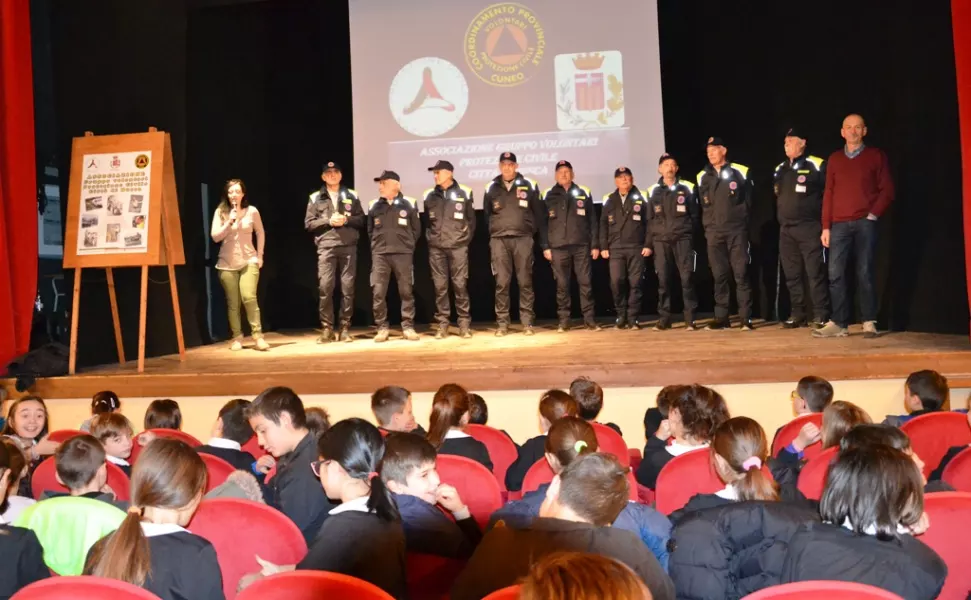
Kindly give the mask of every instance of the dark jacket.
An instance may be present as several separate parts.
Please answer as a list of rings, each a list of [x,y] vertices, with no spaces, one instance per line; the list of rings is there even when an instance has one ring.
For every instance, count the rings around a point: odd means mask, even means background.
[[[427,219],[426,236],[429,247],[450,249],[468,246],[474,236],[476,221],[472,188],[453,181],[452,185],[445,191],[439,185],[424,192],[424,211]]]
[[[214,547],[208,540],[186,531],[147,537],[150,553],[151,571],[143,587],[163,600],[179,600],[190,598],[201,600],[221,600],[225,598],[222,577]]]
[[[437,507],[416,496],[397,494],[393,495],[400,512],[407,550],[409,552],[436,555],[448,558],[463,559],[470,557],[482,537],[482,532],[474,517],[457,520],[453,520]]]
[[[316,439],[309,432],[298,444],[293,451],[277,459],[277,473],[266,485],[266,498],[267,504],[281,511],[299,528],[308,544],[314,539],[328,515],[328,511],[335,507],[325,495],[319,480],[314,474],[310,464],[318,459]]]
[[[667,546],[671,533],[671,520],[649,506],[630,501],[614,521],[611,528],[629,531],[637,535],[651,551],[666,571],[668,567],[668,553]],[[542,484],[537,490],[527,493],[519,500],[509,502],[490,516],[489,530],[499,521],[503,521],[508,526],[520,528],[526,527],[539,516],[539,511],[550,484]]]
[[[691,513],[675,525],[669,545],[670,555],[669,572],[678,591],[678,600],[710,600],[737,599],[759,590],[779,583],[787,554],[788,542],[805,523],[818,521],[818,516],[811,510],[778,502],[736,502]]]
[[[656,487],[657,478],[664,466],[674,458],[674,455],[667,451],[668,446],[667,441],[661,440],[655,436],[648,437],[644,450],[643,458],[635,473],[635,477],[638,483],[652,490]]]
[[[939,410],[935,410],[921,409],[905,415],[890,415],[886,416],[882,424],[891,425],[898,428],[910,420],[916,417],[935,412],[942,412]]]
[[[496,177],[486,185],[484,199],[484,211],[491,238],[532,236],[539,231],[541,247],[547,247],[546,214],[536,182],[517,173],[510,190],[506,190],[501,175]]]
[[[646,410],[644,418],[645,439],[649,439],[653,437],[659,428],[661,423],[666,418],[657,407],[651,407]]]
[[[663,178],[646,190],[649,201],[647,233],[645,245],[651,248],[655,241],[670,243],[692,239],[700,214],[697,198],[695,196],[695,185],[688,181],[679,178],[673,186],[664,185]]]
[[[931,482],[942,480],[944,470],[951,461],[959,454],[970,447],[967,445],[962,445],[949,448],[939,464],[932,472],[928,478]]]
[[[113,505],[121,510],[126,511],[130,506],[129,501],[119,500],[114,494],[101,492],[89,492],[78,497],[93,499]],[[40,500],[62,497],[71,497],[70,492],[64,492],[48,490],[41,493]]]
[[[443,454],[461,456],[478,462],[491,471],[493,470],[493,464],[487,448],[483,443],[471,437],[461,437],[457,438],[446,439],[437,450],[438,454]]]
[[[51,574],[43,559],[43,550],[34,532],[28,529],[6,525],[0,525],[0,600],[6,600],[22,588],[32,583],[48,578]]]
[[[212,446],[205,444],[196,448],[197,452],[208,454],[224,460],[238,470],[242,470],[248,473],[253,473],[253,463],[257,461],[250,453],[242,450]],[[258,481],[262,481],[262,478],[258,477]]]
[[[709,164],[697,176],[698,186],[697,191],[702,212],[702,220],[706,234],[717,233],[731,233],[748,230],[752,198],[752,184],[748,174],[748,167],[735,163],[727,162],[718,172]]]
[[[627,198],[626,207],[617,190],[604,196],[599,228],[600,250],[633,249],[640,249],[648,247],[646,242],[647,222],[647,200],[635,185],[629,191]]]
[[[782,226],[791,226],[805,224],[812,224],[821,228],[823,193],[825,189],[825,164],[822,158],[805,154],[791,161],[787,160],[776,167],[773,178],[773,188],[777,201],[777,219]]]
[[[543,195],[547,213],[548,243],[541,249],[560,248],[571,246],[584,246],[599,250],[598,220],[592,195],[589,188],[572,182],[568,190],[558,184],[546,190]]]
[[[546,435],[541,435],[529,439],[519,447],[517,458],[507,469],[505,479],[506,489],[512,491],[517,491],[521,490],[525,476],[529,469],[539,460],[545,458],[545,447]]]
[[[894,593],[908,600],[931,600],[937,597],[943,586],[947,573],[947,567],[942,559],[930,548],[910,535],[902,534],[893,540],[883,541],[874,536],[857,534],[846,528],[830,524],[810,523],[800,528],[790,541],[788,554],[781,575],[781,583],[815,580],[831,580],[861,583],[878,587]]]
[[[325,185],[320,190],[310,195],[305,216],[305,228],[314,235],[314,240],[319,250],[329,248],[344,246],[356,246],[360,233],[364,229],[366,218],[361,204],[356,192],[352,189],[341,186],[336,198],[331,198]],[[348,220],[346,224],[340,227],[331,227],[330,218],[335,213],[334,204],[336,204],[336,212],[347,216]]]
[[[371,241],[372,254],[408,254],[413,253],[417,241],[421,234],[421,224],[415,201],[399,193],[392,203],[384,198],[379,198],[371,202],[368,215],[367,228]]]

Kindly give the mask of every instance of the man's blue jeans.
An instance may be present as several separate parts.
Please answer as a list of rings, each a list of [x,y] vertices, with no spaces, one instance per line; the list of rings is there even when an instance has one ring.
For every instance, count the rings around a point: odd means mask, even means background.
[[[853,221],[832,223],[830,231],[829,260],[829,271],[830,293],[832,305],[832,320],[841,327],[848,327],[851,317],[851,297],[847,289],[846,270],[849,265],[850,257],[855,251],[856,271],[856,282],[860,289],[862,321],[875,321],[877,317],[877,303],[874,266],[877,235],[877,221],[864,218]]]

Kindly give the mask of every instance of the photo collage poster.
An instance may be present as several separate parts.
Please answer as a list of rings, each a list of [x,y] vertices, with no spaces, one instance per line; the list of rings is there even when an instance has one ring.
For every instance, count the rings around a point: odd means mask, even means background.
[[[150,150],[132,152],[84,155],[83,162],[80,215],[77,248],[77,255],[135,253],[147,253],[148,216],[152,154]]]

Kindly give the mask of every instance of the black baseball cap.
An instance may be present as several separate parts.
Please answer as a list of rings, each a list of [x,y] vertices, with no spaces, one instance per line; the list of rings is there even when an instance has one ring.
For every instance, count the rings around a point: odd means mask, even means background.
[[[438,160],[434,166],[428,168],[428,171],[434,171],[443,170],[454,171],[453,165],[448,161]]]
[[[806,139],[806,135],[804,135],[804,131],[798,127],[790,127],[784,137],[796,137]]]
[[[664,161],[669,160],[673,160],[677,163],[678,162],[676,158],[672,155],[668,153],[663,153],[659,158],[659,160],[658,165],[662,164]]]
[[[398,174],[394,171],[384,170],[381,175],[373,179],[376,183],[384,180],[394,180],[400,182],[400,178]]]
[[[705,147],[712,146],[726,146],[723,139],[720,137],[709,137]]]
[[[620,166],[615,170],[614,175],[615,178],[624,175],[633,176],[631,170],[625,166]]]
[[[341,172],[340,166],[336,163],[331,161],[324,164],[322,171],[323,172],[330,170],[335,170]]]
[[[503,152],[500,156],[499,161],[502,162],[507,161],[511,162],[516,163],[518,162],[515,153],[509,152]]]
[[[561,160],[556,163],[555,170],[557,170],[562,167],[567,167],[571,169],[572,170],[573,169],[572,165],[569,161],[565,160]]]

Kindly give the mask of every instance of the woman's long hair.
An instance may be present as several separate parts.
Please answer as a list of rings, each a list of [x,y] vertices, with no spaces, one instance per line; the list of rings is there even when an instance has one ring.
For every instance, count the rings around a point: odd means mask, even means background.
[[[778,485],[762,471],[762,465],[767,461],[769,452],[765,434],[761,426],[749,417],[736,417],[726,421],[717,427],[712,438],[711,446],[712,460],[715,460],[715,455],[721,456],[737,478],[724,482],[734,486],[740,501],[752,500],[779,501]]]
[[[172,439],[158,438],[150,443],[141,453],[132,470],[131,485],[131,508],[118,529],[95,544],[90,551],[84,570],[85,574],[120,580],[139,586],[144,584],[150,572],[151,560],[148,540],[141,528],[142,512],[145,507],[169,509],[182,509],[199,499],[205,492],[208,477],[205,464],[196,452],[184,442]]]
[[[232,207],[228,197],[228,189],[237,183],[240,187],[243,195],[239,203],[239,209],[244,209],[249,206],[248,196],[246,187],[244,183],[241,179],[228,179],[223,187],[221,194],[221,201],[217,210],[224,219],[228,217]]]
[[[387,522],[400,520],[398,509],[389,491],[379,475],[385,451],[385,441],[379,430],[371,423],[359,418],[349,418],[336,423],[323,433],[318,442],[319,458],[337,462],[351,478],[358,479],[368,483],[370,488],[370,494],[367,505],[368,510]]]
[[[470,395],[464,388],[456,384],[451,383],[444,385],[435,393],[430,418],[430,425],[427,437],[428,441],[438,450],[444,442],[446,435],[451,428],[460,426],[462,418],[470,409]]]
[[[822,418],[821,437],[821,443],[822,449],[839,446],[843,436],[856,426],[862,424],[871,424],[872,420],[866,411],[854,404],[846,401],[834,401],[824,409]]]
[[[576,416],[565,416],[555,421],[547,434],[545,442],[545,452],[554,456],[559,463],[560,468],[565,468],[581,455],[598,452],[598,442],[595,431],[590,423]]]

